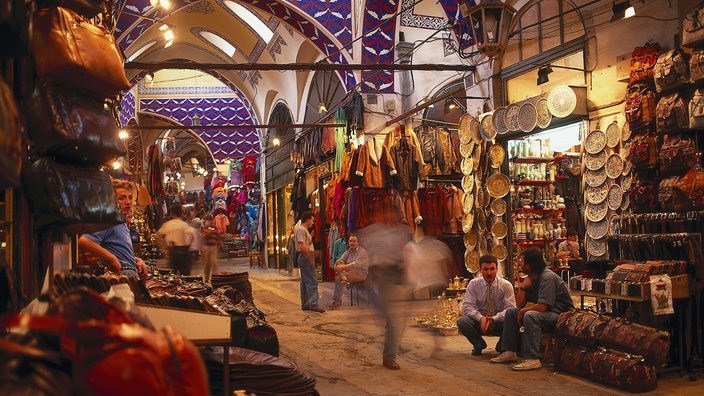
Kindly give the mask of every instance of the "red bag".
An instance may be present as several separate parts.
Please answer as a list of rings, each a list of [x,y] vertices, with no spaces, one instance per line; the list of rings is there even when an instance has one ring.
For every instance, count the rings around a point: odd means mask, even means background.
[[[630,84],[645,83],[652,83],[653,79],[653,69],[658,58],[663,52],[658,43],[648,43],[642,47],[636,47],[632,53],[630,64]]]
[[[634,130],[646,126],[652,122],[656,116],[656,103],[655,94],[648,86],[640,84],[630,85],[627,91],[625,110],[627,120],[631,129]]]

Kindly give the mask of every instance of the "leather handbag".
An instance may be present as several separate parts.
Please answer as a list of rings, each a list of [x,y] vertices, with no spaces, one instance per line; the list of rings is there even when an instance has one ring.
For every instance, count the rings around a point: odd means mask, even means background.
[[[633,130],[644,127],[651,123],[655,117],[656,101],[655,94],[647,85],[641,84],[636,84],[628,86],[625,109],[626,118],[629,123],[631,130]]]
[[[689,102],[689,128],[694,129],[699,129],[704,128],[704,89],[701,88],[694,91],[692,98]]]
[[[704,172],[698,165],[691,169],[674,184],[673,191],[673,195],[674,209],[678,212],[704,208]]]
[[[685,129],[689,128],[688,105],[683,98],[677,91],[671,94],[663,97],[658,101],[656,109],[656,119],[657,131],[662,134],[680,129]]]
[[[683,84],[689,82],[689,62],[681,50],[675,49],[663,53],[658,58],[653,68],[653,75],[656,91],[659,92],[675,88]]]
[[[691,55],[689,61],[690,78],[690,82],[696,82],[704,78],[704,50],[694,50]]]
[[[111,110],[104,101],[78,94],[74,91],[44,82],[39,82],[27,104],[26,113],[34,115],[27,120],[28,137],[32,140],[32,146],[39,154],[53,156],[59,158],[99,165],[126,154],[125,143],[120,139],[118,126]]]
[[[61,164],[48,157],[43,157],[22,168],[22,183],[28,201],[34,212],[35,228],[55,227],[64,232],[71,234],[92,233],[125,222],[125,218],[120,209],[108,175],[96,167],[91,167]]]
[[[67,86],[89,95],[104,98],[113,96],[131,86],[125,75],[122,55],[112,36],[104,27],[91,24],[88,20],[71,10],[60,7],[38,9],[33,18],[30,48],[34,57],[38,74],[42,80]]]
[[[652,83],[653,73],[653,68],[658,58],[663,52],[658,43],[648,43],[641,47],[636,47],[631,55],[630,66],[630,84]]]
[[[673,198],[672,200],[674,186],[681,177],[676,175],[674,176],[666,177],[661,180],[658,187],[658,201],[662,210],[665,211],[674,211]]]
[[[18,187],[20,180],[20,173],[23,155],[25,146],[22,141],[22,126],[19,114],[14,97],[10,89],[1,78],[0,80],[0,188],[13,187]]]
[[[695,47],[704,42],[704,5],[700,4],[689,12],[685,14],[682,24],[682,46],[687,47]]]
[[[671,136],[666,136],[660,150],[659,157],[659,162],[661,175],[683,174],[689,169],[693,167],[696,163],[696,159],[697,149],[694,140],[688,137],[680,135],[673,135]]]

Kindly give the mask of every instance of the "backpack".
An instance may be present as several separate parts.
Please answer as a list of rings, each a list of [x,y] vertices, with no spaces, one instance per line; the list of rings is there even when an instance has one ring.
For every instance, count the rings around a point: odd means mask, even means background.
[[[630,66],[630,84],[649,83],[652,81],[653,75],[653,68],[658,58],[663,52],[658,43],[649,43],[644,46],[635,48],[631,55]]]
[[[655,117],[656,108],[654,92],[647,86],[643,84],[636,84],[628,86],[625,108],[626,118],[629,123],[629,127],[633,130],[646,126],[652,122]]]

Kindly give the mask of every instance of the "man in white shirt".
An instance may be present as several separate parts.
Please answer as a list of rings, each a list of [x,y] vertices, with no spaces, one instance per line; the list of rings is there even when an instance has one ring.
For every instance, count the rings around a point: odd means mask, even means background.
[[[481,277],[473,279],[468,283],[462,306],[463,315],[457,322],[458,329],[473,345],[472,356],[480,356],[487,345],[482,335],[501,335],[506,309],[517,307],[513,286],[508,280],[497,276],[498,267],[496,257],[488,254],[480,257],[480,269]],[[497,345],[497,351],[500,351],[501,340]]]
[[[163,224],[156,234],[156,236],[161,248],[169,252],[169,265],[177,274],[186,276],[190,275],[192,257],[189,248],[195,237],[194,230],[183,219],[183,207],[179,204],[175,204],[170,209],[171,219]]]
[[[314,214],[308,210],[300,216],[301,226],[296,229],[295,233],[298,255],[297,259],[300,270],[301,278],[300,288],[302,309],[322,313],[326,311],[318,305],[319,298],[317,277],[315,271],[315,251],[311,236],[308,230],[314,225]]]

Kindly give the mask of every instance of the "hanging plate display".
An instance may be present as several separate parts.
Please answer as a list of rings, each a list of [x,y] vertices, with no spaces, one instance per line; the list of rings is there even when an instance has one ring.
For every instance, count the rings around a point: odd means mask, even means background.
[[[465,233],[469,232],[472,228],[474,221],[474,217],[473,213],[468,213],[464,215],[462,222],[462,228],[464,233]]]
[[[607,127],[605,132],[606,138],[606,145],[610,148],[615,148],[620,143],[621,135],[621,131],[618,126],[618,122],[614,121]]]
[[[489,177],[486,181],[486,185],[488,189],[490,195],[495,198],[501,198],[505,196],[509,192],[510,188],[510,182],[507,176],[503,174],[499,173],[495,173]]]
[[[592,130],[587,136],[585,140],[585,150],[590,154],[597,154],[605,148],[606,144],[606,138],[605,133],[600,130]]]
[[[480,144],[475,144],[472,155],[473,161],[473,168],[478,171],[479,167],[482,153],[482,145]]]
[[[465,266],[467,270],[471,273],[475,273],[479,271],[480,267],[479,263],[480,257],[480,253],[475,250],[468,250],[465,254]]]
[[[592,170],[596,170],[602,168],[606,163],[607,158],[607,154],[605,150],[603,150],[596,154],[588,154],[590,153],[585,154],[585,165],[587,169]]]
[[[605,218],[598,222],[588,222],[586,228],[586,232],[589,237],[593,239],[599,239],[605,236],[609,229],[609,220]]]
[[[605,183],[599,186],[595,187],[588,186],[585,193],[587,202],[593,204],[599,204],[603,202],[607,199],[608,196],[609,186]]]
[[[484,193],[485,195],[484,189],[480,187],[482,186],[477,185],[475,191],[476,203],[475,207],[479,207],[483,206],[484,198]]]
[[[505,151],[502,146],[498,144],[494,144],[489,150],[489,154],[490,164],[492,168],[499,168],[504,161],[505,157]]]
[[[463,212],[464,214],[471,213],[472,210],[474,206],[474,194],[470,191],[465,193],[463,197]]]
[[[607,177],[614,179],[620,176],[623,172],[624,162],[622,158],[619,154],[613,153],[607,159],[606,166],[605,166]]]
[[[593,239],[587,236],[586,241],[586,249],[588,253],[592,256],[596,256],[596,257],[605,255],[607,252],[607,238]]]
[[[536,102],[537,122],[536,121],[537,126],[544,129],[549,126],[552,120],[552,114],[548,107],[548,102],[546,98],[541,98]]]
[[[518,118],[518,122],[520,130],[527,133],[532,131],[535,127],[537,122],[537,111],[534,105],[530,102],[526,102],[521,105],[519,111]]]
[[[496,244],[492,249],[492,254],[495,256],[497,260],[501,261],[505,260],[508,256],[508,249],[502,244]]]
[[[471,120],[473,117],[469,114],[465,113],[460,117],[458,127],[458,133],[460,142],[466,144],[470,142],[471,138],[471,132],[470,128]]]
[[[460,153],[463,158],[471,157],[475,146],[475,142],[465,143],[467,144],[460,142],[459,147],[459,149]]]
[[[467,250],[474,250],[477,244],[478,240],[478,238],[476,229],[472,228],[468,233],[465,233],[463,238],[465,246]]]
[[[599,204],[595,204],[587,203],[585,210],[587,219],[592,222],[598,222],[604,219],[608,211],[608,207],[606,201]]]
[[[470,157],[466,157],[461,160],[461,164],[460,168],[463,175],[468,175],[472,173],[473,169],[473,159]]]
[[[506,223],[501,222],[497,222],[492,225],[491,230],[492,236],[496,238],[500,239],[504,238],[507,234],[507,227]]]
[[[502,199],[495,199],[491,202],[490,207],[492,214],[496,215],[497,216],[501,216],[506,213],[507,206],[506,202]]]
[[[618,235],[620,234],[621,226],[620,222],[621,218],[620,215],[612,215],[609,220],[609,224],[610,232],[611,235]]]
[[[631,130],[628,122],[625,122],[621,130],[621,138],[623,141],[627,141],[630,138],[631,134]]]
[[[486,217],[483,209],[481,208],[476,208],[475,213],[476,218],[475,219],[475,223],[478,230],[482,232],[486,230]],[[480,244],[481,242],[481,237],[480,239]]]
[[[473,173],[468,175],[464,175],[461,182],[462,188],[465,192],[470,192],[473,190],[474,184],[474,177]]]
[[[588,186],[594,187],[602,185],[606,181],[607,177],[606,173],[605,168],[603,168],[596,170],[591,170],[587,169],[585,173],[585,179]]]
[[[624,159],[623,164],[623,168],[622,175],[624,175],[624,176],[631,172],[632,168],[632,163],[629,161]]]
[[[561,85],[552,89],[547,98],[548,104],[548,108],[551,114],[556,117],[561,118],[569,116],[573,112],[576,107],[577,99],[576,94],[572,88],[565,85]]]
[[[480,115],[480,134],[483,139],[487,141],[492,141],[495,137],[497,133],[493,125],[493,112],[489,112],[482,115]]]
[[[607,199],[607,204],[609,208],[614,211],[619,209],[622,201],[623,192],[620,186],[616,184],[614,184],[609,187]]]
[[[520,105],[516,103],[512,103],[506,107],[504,116],[506,125],[510,131],[519,131],[520,127],[518,121],[518,117],[520,110]]]
[[[476,117],[472,117],[469,122],[470,138],[475,142],[479,142],[481,139],[480,132],[480,128],[479,121]]]
[[[505,121],[505,117],[506,107],[499,107],[494,111],[493,118],[493,122],[494,128],[499,135],[503,135],[509,131],[509,129]]]
[[[628,174],[624,175],[621,180],[621,187],[623,191],[624,192],[628,191],[631,187],[632,181],[632,174]]]

